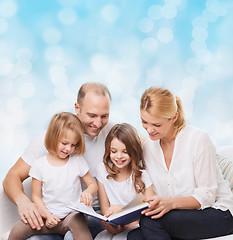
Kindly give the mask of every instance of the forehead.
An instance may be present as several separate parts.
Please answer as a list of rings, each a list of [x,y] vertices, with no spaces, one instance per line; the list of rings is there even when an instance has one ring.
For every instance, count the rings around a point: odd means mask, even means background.
[[[150,114],[145,110],[140,110],[140,112],[142,120],[146,121],[146,122],[155,124],[156,123],[161,123],[166,122],[164,121],[168,119],[157,117],[158,116],[154,116]]]
[[[126,148],[125,144],[118,139],[119,138],[114,138],[111,142],[111,147],[114,148],[118,148],[125,149]]]
[[[87,92],[85,96],[82,103],[82,109],[85,109],[87,111],[99,111],[97,110],[105,111],[109,111],[110,105],[110,100],[109,96],[99,95],[93,92]]]

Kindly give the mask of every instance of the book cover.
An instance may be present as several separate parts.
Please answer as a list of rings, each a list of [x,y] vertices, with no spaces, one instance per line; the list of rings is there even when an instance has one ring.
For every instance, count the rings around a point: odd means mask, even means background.
[[[114,225],[125,225],[140,219],[141,213],[142,210],[148,207],[149,203],[143,202],[144,196],[144,195],[140,193],[141,194],[137,194],[135,198],[126,205],[118,212],[115,213],[108,217],[108,218],[100,214],[96,213],[92,207],[90,205],[89,207],[82,203],[74,204],[67,207],[71,209],[97,218],[110,223]]]

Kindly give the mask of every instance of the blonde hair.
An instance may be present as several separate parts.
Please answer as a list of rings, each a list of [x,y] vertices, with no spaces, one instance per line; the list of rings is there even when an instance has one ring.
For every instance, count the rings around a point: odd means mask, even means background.
[[[87,93],[88,92],[92,92],[96,94],[96,95],[103,96],[108,96],[111,101],[111,95],[107,87],[104,85],[100,83],[94,82],[90,82],[83,84],[80,88],[78,93],[77,102],[80,106],[81,108],[83,103],[84,98]]]
[[[120,171],[114,171],[112,162],[110,158],[110,155],[111,143],[114,138],[116,138],[124,144],[125,144],[127,152],[131,159],[130,167],[132,171],[133,181],[136,192],[144,192],[145,190],[145,185],[141,178],[142,172],[141,170],[145,168],[144,167],[143,153],[141,145],[141,141],[139,137],[135,128],[129,124],[125,123],[121,123],[123,124],[118,124],[114,125],[108,134],[105,141],[105,150],[103,162],[104,162],[106,169],[109,175],[107,176],[108,180],[110,178],[115,178],[113,177],[120,173],[118,172]]]
[[[167,89],[160,87],[151,87],[142,94],[141,100],[140,109],[143,110],[147,111],[150,115],[155,116],[160,118],[171,119],[175,116],[176,112],[178,112],[178,118],[174,123],[173,128],[174,126],[174,134],[172,137],[174,138],[182,128],[186,125],[181,101],[178,97],[174,95]]]
[[[60,112],[62,113],[55,114],[52,118],[50,122],[46,133],[45,140],[45,146],[48,151],[56,155],[58,143],[59,142],[61,138],[65,136],[68,130],[70,130],[75,133],[76,137],[77,144],[75,150],[76,155],[80,155],[84,154],[85,150],[85,146],[83,128],[82,124],[76,115],[73,114],[68,112]]]

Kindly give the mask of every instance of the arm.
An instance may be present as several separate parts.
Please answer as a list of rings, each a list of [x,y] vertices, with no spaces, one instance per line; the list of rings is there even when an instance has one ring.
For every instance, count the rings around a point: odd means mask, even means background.
[[[24,194],[22,182],[29,176],[30,165],[29,165],[21,158],[19,158],[17,162],[14,165],[9,171],[6,176],[3,182],[3,186],[4,190],[8,197],[18,208],[18,212],[21,219],[25,224],[29,223],[32,228],[35,229],[35,228],[39,230],[43,224],[42,218],[35,204],[33,204],[29,198]]]
[[[44,214],[43,215],[46,220],[46,226],[50,228],[51,228],[57,225],[60,220],[58,217],[48,211],[45,204],[42,199],[42,182],[34,178],[32,178],[32,200],[37,206],[40,212]]]
[[[108,213],[109,208],[110,210],[110,205],[105,189],[103,184],[99,181],[97,181],[98,185],[98,195],[101,211],[101,212],[103,215],[108,214],[108,216],[112,215]],[[120,226],[114,226],[111,224],[107,223],[104,221],[100,220],[100,221],[104,227],[105,227],[107,231],[113,234],[117,234],[123,231],[124,229],[123,227],[119,225]]]
[[[193,197],[162,197],[155,195],[153,197],[149,198],[148,197],[145,201],[150,203],[148,208],[141,212],[147,216],[152,216],[152,219],[156,219],[162,217],[163,215],[171,210],[176,209],[199,209],[200,207],[200,203]]]
[[[88,171],[82,178],[87,187],[82,193],[80,198],[82,202],[88,206],[90,206],[92,203],[93,197],[96,193],[98,189],[98,187],[94,179]]]

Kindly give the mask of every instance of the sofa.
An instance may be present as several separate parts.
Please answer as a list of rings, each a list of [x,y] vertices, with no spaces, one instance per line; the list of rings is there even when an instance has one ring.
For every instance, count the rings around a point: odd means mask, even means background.
[[[1,185],[0,194],[0,239],[2,240],[6,240],[9,232],[12,226],[19,218],[16,206],[12,203],[9,200],[3,190],[2,186]],[[217,162],[220,167],[220,168],[225,179],[229,181],[229,185],[233,193],[233,146],[226,146],[218,149],[217,154]],[[24,181],[24,190],[28,197],[31,193],[31,183],[29,177],[28,179]],[[216,238],[210,238],[213,240],[233,240],[233,234],[230,235]]]

